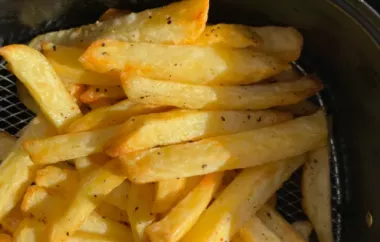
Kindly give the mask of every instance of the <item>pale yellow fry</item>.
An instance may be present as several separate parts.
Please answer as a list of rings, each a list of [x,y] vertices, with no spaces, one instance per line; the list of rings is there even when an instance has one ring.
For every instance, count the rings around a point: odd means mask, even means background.
[[[128,208],[128,214],[131,228],[133,233],[134,241],[137,242],[144,241],[148,241],[148,237],[145,231],[146,227],[153,223],[155,219],[156,215],[152,213],[152,209],[154,196],[154,188],[153,184],[146,184],[140,185],[136,184],[132,184],[129,192],[127,204]]]
[[[96,208],[95,212],[97,213],[104,218],[106,218],[114,220],[114,221],[128,223],[129,221],[128,216],[126,211],[122,210],[115,206],[108,203],[108,202],[104,202]]]
[[[215,25],[211,25],[207,26],[203,32],[193,44],[196,45],[215,45],[227,47],[238,48],[252,47],[261,45],[261,39],[257,33],[251,30],[249,26],[240,25],[236,24],[217,24]]]
[[[224,174],[221,185],[218,187],[217,191],[213,194],[214,199],[218,197],[225,189],[236,177],[239,173],[238,170],[228,170],[224,172]]]
[[[40,110],[40,109],[36,102],[30,94],[28,90],[20,80],[17,80],[16,83],[18,97],[20,101],[21,102],[31,111],[36,114],[38,114]]]
[[[116,39],[125,41],[140,42],[147,42],[171,44],[188,44],[193,42],[203,31],[207,21],[209,4],[209,0],[187,0],[176,3],[173,3],[162,8],[150,9],[137,13],[131,13],[125,16],[119,18],[66,30],[54,32],[38,36],[32,40],[29,45],[35,48],[39,48],[41,42],[46,41],[58,44],[80,46],[86,47],[99,38]]]
[[[186,184],[186,178],[176,178],[174,179],[166,180],[157,182],[155,185],[155,196],[152,211],[156,213],[165,213],[169,211],[178,200],[184,191]]]
[[[111,106],[102,107],[92,111],[83,116],[72,123],[67,130],[69,133],[85,131],[108,127],[114,125],[120,124],[126,121],[129,117],[136,116],[151,113],[159,112],[163,111],[168,110],[168,107],[140,104],[132,102],[128,100],[124,100]]]
[[[66,241],[80,226],[83,222],[92,212],[97,206],[101,204],[109,193],[116,187],[122,183],[125,177],[119,174],[120,167],[118,160],[113,160],[108,162],[105,166],[99,168],[90,173],[82,179],[75,192],[72,198],[63,211],[63,215],[52,222],[48,224],[47,234],[48,234],[49,241]]]
[[[126,97],[124,92],[121,86],[89,86],[87,90],[83,93],[81,94],[80,99],[83,103],[90,103],[103,99],[125,99]]]
[[[0,223],[7,213],[11,211],[22,198],[27,188],[34,179],[38,166],[32,162],[28,154],[22,146],[23,142],[28,139],[48,137],[46,136],[54,135],[56,131],[42,115],[39,115],[31,121],[9,155],[3,161],[0,165],[0,218]]]
[[[204,177],[197,187],[196,187],[182,200],[175,206],[170,211],[163,219],[147,227],[146,232],[149,236],[152,242],[173,242],[178,241],[188,232],[211,201],[213,195],[220,184],[224,173],[212,173],[214,174],[209,174]]]
[[[307,241],[309,241],[309,238],[313,230],[313,228],[312,224],[308,221],[297,221],[292,223],[292,227]]]
[[[273,83],[278,82],[290,81],[298,79],[302,77],[303,75],[300,74],[296,69],[292,68],[291,69],[280,72],[280,73],[265,80],[265,82]]]
[[[289,112],[296,116],[304,116],[313,114],[318,111],[319,107],[311,102],[307,100],[303,100],[303,101],[294,104],[283,106],[277,107],[276,109],[281,111],[288,112]]]
[[[262,40],[260,44],[254,47],[254,51],[261,51],[288,61],[294,61],[298,59],[301,53],[303,44],[303,38],[301,34],[295,29],[291,27],[285,27],[268,26],[264,27],[251,27],[251,31],[254,31],[260,38]]]
[[[12,237],[8,234],[4,233],[0,233],[0,242],[12,242]]]
[[[288,113],[284,113],[273,111],[212,111],[190,110],[175,110],[168,112],[151,114],[134,117],[124,123],[116,136],[110,139],[105,149],[108,155],[115,157],[127,153],[154,147],[186,142],[187,141],[193,141],[216,136],[232,134],[264,127],[290,120],[293,116]]]
[[[116,104],[119,100],[111,99],[105,98],[107,99],[101,99],[87,104],[90,108],[90,110],[96,110],[96,109],[104,107],[109,106]]]
[[[167,80],[184,83],[210,85],[225,84],[225,85],[254,83],[279,73],[284,70],[290,68],[289,64],[285,61],[265,54],[248,49],[227,48],[211,46],[179,45],[149,44],[151,43],[134,43],[112,40],[99,40],[91,45],[81,57],[80,60],[85,68],[102,73],[112,71],[125,71],[125,75],[130,75],[136,72],[140,75],[149,78]]]
[[[321,110],[316,114],[309,116],[299,118],[269,127],[259,129],[231,135],[214,137],[191,143],[174,145],[160,148],[155,148],[126,154],[119,157],[122,162],[123,166],[128,177],[132,182],[144,183],[167,179],[205,174],[218,171],[252,167],[302,154],[318,146],[327,136],[327,131],[324,114]]]
[[[15,145],[17,140],[16,137],[15,137],[4,131],[0,131],[0,161],[5,159],[7,156],[12,150]]]
[[[308,241],[304,239],[297,231],[293,229],[292,225],[287,222],[275,209],[267,205],[263,205],[260,210],[256,213],[257,216],[264,224],[266,226],[275,234],[276,234],[279,239],[283,242],[304,242]]]
[[[282,240],[275,235],[268,227],[264,225],[262,221],[253,214],[251,216],[245,223],[238,233],[244,242],[282,242]]]
[[[118,76],[111,73],[102,74],[86,70],[83,67],[78,60],[80,56],[84,53],[85,49],[81,48],[58,45],[56,45],[49,43],[43,43],[42,46],[42,52],[46,57],[50,63],[61,80],[69,83],[82,84],[94,85],[111,86],[115,86],[120,85],[120,80]]]
[[[78,172],[71,170],[67,169],[63,169],[53,166],[48,166],[38,171],[35,180],[36,185],[40,187],[49,188],[49,190],[54,190],[58,191],[63,195],[68,195],[72,193],[74,187],[76,187],[79,182],[80,178]]]
[[[27,151],[34,162],[38,164],[50,164],[58,162],[87,156],[101,151],[107,140],[108,140],[118,132],[119,126],[114,126],[98,130],[67,134],[55,136],[43,139],[27,140],[29,141],[24,142],[24,147]]]
[[[89,172],[99,167],[109,160],[109,157],[103,153],[95,153],[95,154],[88,156],[75,159],[74,158],[74,162],[76,169],[79,173],[81,177],[82,177]]]
[[[289,178],[292,173],[306,161],[305,155],[303,155],[258,167],[245,169],[241,172],[223,192],[200,217],[197,222],[181,241],[186,242],[195,241],[199,242],[208,241],[219,241],[219,238],[223,238],[223,241],[232,238],[235,234],[244,224],[252,214],[259,209],[282,184],[286,180]]]
[[[126,180],[117,187],[107,196],[106,200],[108,203],[113,205],[124,211],[128,211],[127,204],[128,196],[130,188],[131,185],[129,181]]]
[[[11,67],[13,72],[23,83],[27,88],[40,107],[42,111],[57,129],[61,131],[74,120],[82,115],[81,111],[75,101],[66,90],[65,87],[47,60],[39,51],[24,45],[11,45],[0,48],[0,54],[7,60]]]
[[[302,176],[302,198],[303,196],[302,204],[305,212],[314,227],[320,241],[329,242],[333,242],[332,222],[331,213],[331,190],[330,171],[329,154],[328,147],[325,146],[310,153],[310,157],[308,162],[305,165]]]
[[[19,204],[11,210],[1,222],[1,227],[7,232],[13,234],[16,230],[21,221],[25,218],[24,217],[20,208],[20,204]]]
[[[129,99],[134,102],[141,103],[165,106],[174,106],[182,108],[194,109],[241,110],[256,110],[265,109],[276,106],[281,106],[296,103],[314,95],[323,88],[321,83],[308,77],[304,77],[298,80],[286,82],[260,84],[245,86],[210,86],[194,85],[157,80],[134,76],[128,77],[122,74],[122,83],[125,91]]]

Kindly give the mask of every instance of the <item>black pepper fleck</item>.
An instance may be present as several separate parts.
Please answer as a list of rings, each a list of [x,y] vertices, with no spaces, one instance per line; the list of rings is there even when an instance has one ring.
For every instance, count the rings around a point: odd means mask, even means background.
[[[96,92],[99,92],[101,90],[98,88],[96,88]]]
[[[102,55],[106,55],[108,53],[106,52],[102,52]]]
[[[223,121],[227,120],[222,116],[221,115],[221,120]]]
[[[252,117],[249,115],[247,115],[247,119],[250,119]]]
[[[104,43],[102,43],[102,47],[105,47],[106,44]]]
[[[257,120],[257,122],[261,122],[262,120],[261,115]]]
[[[205,169],[207,166],[207,164],[203,164],[202,167],[202,169]]]
[[[139,207],[135,207],[134,211],[136,211],[134,212],[138,211]]]
[[[56,45],[53,45],[53,50],[56,51]]]

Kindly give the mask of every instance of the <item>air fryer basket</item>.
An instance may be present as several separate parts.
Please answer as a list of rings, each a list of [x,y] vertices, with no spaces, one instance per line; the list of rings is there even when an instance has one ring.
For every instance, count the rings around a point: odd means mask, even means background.
[[[380,47],[380,18],[365,2],[357,0],[336,1],[307,0],[289,0],[285,1],[271,0],[213,0],[211,4],[209,21],[214,22],[238,23],[261,26],[271,24],[296,26],[305,37],[305,44],[302,56],[295,66],[306,73],[316,72],[327,88],[316,98],[327,112],[331,137],[331,159],[332,209],[334,232],[336,241],[380,241],[380,226],[375,219],[380,216],[380,193],[376,192],[376,186],[380,181],[380,163],[375,160],[380,156],[379,141],[380,117],[377,113],[380,106]],[[23,43],[40,33],[84,24],[95,21],[107,7],[117,7],[138,10],[165,4],[169,1],[138,0],[122,1],[113,0],[61,1],[69,4],[66,11],[62,11],[60,16],[43,22],[36,27],[25,26],[17,20],[25,1],[8,1],[0,0],[0,46],[12,43]],[[30,121],[33,115],[17,98],[15,82],[16,78],[5,69],[5,62],[0,59],[0,129],[15,134]],[[278,192],[278,210],[291,222],[306,218],[301,209],[300,172],[298,170]],[[38,12],[49,7],[51,1],[35,0],[30,3],[28,10]],[[365,216],[370,211],[375,221],[371,228],[366,227]]]

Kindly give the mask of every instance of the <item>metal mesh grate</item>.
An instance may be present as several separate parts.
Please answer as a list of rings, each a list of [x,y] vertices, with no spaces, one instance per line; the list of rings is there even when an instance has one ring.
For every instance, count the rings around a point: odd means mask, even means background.
[[[0,117],[0,130],[4,130],[12,134],[15,134],[23,128],[34,116],[19,100],[17,96],[16,84],[16,77],[14,76],[6,70],[5,62],[0,59],[0,102],[1,106]],[[277,193],[278,202],[277,203],[277,210],[291,223],[298,220],[306,220],[307,218],[302,209],[301,200],[302,199],[300,183],[301,179],[301,169],[298,169]],[[334,231],[337,242],[339,242],[341,237],[341,219],[337,206],[340,202],[341,197],[340,195],[338,171],[336,156],[333,154],[331,157],[331,172],[332,194],[332,211]],[[323,105],[322,98],[318,96],[317,98],[322,107]],[[311,241],[316,241],[314,234]],[[296,67],[302,72],[304,71],[298,66]],[[332,152],[334,152],[334,146],[332,142]]]

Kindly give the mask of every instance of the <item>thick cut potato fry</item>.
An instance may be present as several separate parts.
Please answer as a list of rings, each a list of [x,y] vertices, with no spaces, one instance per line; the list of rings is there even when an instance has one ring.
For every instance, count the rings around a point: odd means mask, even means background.
[[[261,45],[261,39],[256,32],[252,31],[250,27],[242,25],[234,24],[218,24],[214,25],[206,26],[204,31],[193,44],[196,45],[216,45],[225,47],[238,48],[253,47]]]
[[[85,92],[81,94],[80,99],[83,103],[90,103],[103,99],[124,99],[126,98],[125,94],[123,90],[120,86],[112,87],[93,86],[89,86],[89,87]]]
[[[173,206],[176,203],[183,193],[186,185],[186,178],[177,178],[173,179],[167,180],[157,182],[155,185],[155,190],[156,188],[154,202],[152,210],[152,212],[159,213],[167,213]]]
[[[81,95],[86,91],[87,87],[85,85],[81,84],[65,83],[66,88],[69,93],[74,99],[78,106],[81,106],[82,104],[81,100],[80,99]]]
[[[313,228],[312,224],[308,221],[297,221],[292,223],[292,227],[307,241],[309,241],[309,238],[313,230]]]
[[[268,227],[264,225],[262,221],[253,214],[251,216],[239,230],[238,233],[244,242],[282,242],[282,240],[275,235]]]
[[[1,164],[0,169],[0,223],[7,213],[11,211],[22,198],[27,188],[33,180],[39,167],[32,162],[28,154],[21,145],[26,139],[41,138],[56,134],[55,128],[41,115],[39,115],[30,122],[23,134],[19,139],[11,152]]]
[[[24,142],[24,146],[34,162],[38,164],[50,164],[72,159],[83,157],[102,151],[102,149],[107,140],[108,140],[118,132],[119,126],[113,126],[108,128],[96,130],[55,136],[43,139],[29,140]]]
[[[277,204],[277,195],[275,194],[268,200],[267,204],[272,207],[275,208]]]
[[[119,174],[119,162],[116,160],[112,160],[102,167],[95,170],[82,179],[71,200],[63,210],[63,215],[48,224],[47,234],[50,241],[66,241],[80,226],[83,222],[92,212],[95,208],[103,202],[106,197],[113,189],[121,184],[125,178],[124,176]]]
[[[327,145],[312,152],[311,151],[309,160],[305,165],[302,176],[302,198],[303,196],[302,204],[306,214],[313,225],[320,241],[329,242],[333,242],[332,222],[331,213],[331,187],[330,174],[329,151]]]
[[[191,143],[174,145],[160,148],[155,148],[131,153],[118,157],[122,162],[123,166],[128,177],[132,182],[144,183],[179,177],[185,177],[204,174],[219,171],[243,168],[256,166],[302,154],[317,147],[327,136],[327,130],[323,112],[321,111],[314,115],[303,117],[273,126],[231,135],[221,136],[211,138]]]
[[[120,17],[128,14],[132,12],[128,10],[114,9],[116,8],[109,8],[99,17],[99,21],[104,21],[113,19],[118,18]]]
[[[185,83],[203,85],[213,85],[222,84],[226,85],[254,83],[260,81],[290,68],[289,64],[285,61],[265,54],[248,49],[227,48],[211,46],[177,45],[171,45],[143,43],[131,43],[113,40],[99,40],[91,45],[79,59],[86,69],[104,73],[111,71],[125,71],[124,75],[130,75],[136,73],[141,76],[149,78],[167,80]]]
[[[33,99],[28,90],[23,83],[19,80],[17,80],[16,83],[18,97],[21,103],[22,103],[31,111],[36,114],[38,114],[40,110],[40,109],[35,100]]]
[[[7,232],[13,234],[16,230],[18,226],[24,218],[24,215],[23,215],[19,205],[18,205],[14,208],[13,208],[1,222],[1,226],[3,230]]]
[[[102,218],[106,218],[114,220],[114,221],[128,223],[129,221],[128,216],[126,211],[122,210],[115,206],[108,203],[109,202],[105,202],[96,208],[95,212],[99,214]]]
[[[204,177],[197,187],[196,187],[182,200],[175,206],[170,211],[163,219],[150,225],[146,230],[152,242],[161,242],[159,241],[172,242],[179,241],[191,228],[195,224],[199,217],[209,204],[214,194],[221,182],[224,173],[212,173],[214,174],[209,174]]]
[[[131,13],[122,17],[106,21],[61,31],[53,32],[38,36],[31,41],[29,45],[35,48],[39,48],[41,42],[52,42],[58,44],[73,46],[81,46],[86,47],[96,40],[102,38],[134,42],[146,42],[170,44],[191,44],[203,31],[207,21],[209,4],[209,0],[186,0],[177,3],[173,3],[162,8],[150,9],[137,13]]]
[[[244,224],[252,214],[259,209],[282,184],[286,180],[290,177],[292,173],[306,161],[306,156],[302,155],[270,164],[243,170],[201,216],[197,222],[181,241],[186,242],[190,242],[195,241],[199,242],[208,241],[219,241],[219,238],[223,238],[223,241],[231,239],[235,234]]]
[[[265,27],[251,27],[251,31],[255,32],[260,38],[262,40],[261,43],[253,48],[256,51],[261,51],[288,61],[294,61],[298,59],[301,53],[303,44],[303,38],[301,34],[295,29],[291,27],[282,27],[269,26]]]
[[[12,237],[8,234],[4,233],[0,233],[0,242],[12,242]]]
[[[232,134],[264,127],[289,120],[293,117],[288,113],[284,113],[273,111],[211,111],[189,110],[175,110],[168,112],[151,114],[134,117],[124,123],[116,136],[110,139],[105,149],[108,155],[115,157],[126,153],[149,148],[162,146],[190,141],[194,141],[210,137]]]
[[[285,242],[304,242],[308,241],[304,239],[297,231],[293,229],[292,225],[287,222],[275,209],[267,205],[263,205],[260,210],[256,213],[258,218],[275,234],[276,234],[279,239],[280,237],[280,241]]]
[[[292,68],[291,69],[280,72],[280,73],[265,80],[264,82],[269,83],[283,82],[287,81],[291,81],[299,79],[303,76],[296,69]]]
[[[43,112],[56,128],[60,131],[74,120],[82,115],[78,106],[75,101],[66,90],[63,84],[46,59],[40,52],[25,45],[10,45],[5,47],[0,48],[0,54],[7,60],[11,67],[13,72],[23,83],[27,88],[38,104]]]
[[[112,191],[107,197],[106,200],[108,203],[113,205],[124,211],[128,211],[127,206],[127,201],[130,188],[131,185],[129,181],[126,180],[113,190]]]
[[[210,86],[194,85],[157,80],[134,76],[130,78],[123,74],[122,79],[123,87],[129,99],[134,102],[141,103],[165,106],[174,106],[182,108],[196,109],[255,110],[265,109],[276,106],[281,106],[299,102],[315,94],[323,88],[321,83],[308,77],[305,77],[295,81],[267,84],[261,84],[246,86]]]
[[[102,74],[86,70],[82,66],[79,61],[79,57],[84,53],[84,49],[81,48],[56,45],[49,43],[43,43],[42,46],[42,52],[46,57],[62,81],[69,83],[82,84],[94,85],[109,86],[115,86],[120,85],[120,81],[119,77],[110,73]]]
[[[135,103],[128,100],[124,100],[111,106],[103,107],[90,112],[83,116],[72,123],[67,130],[67,132],[71,133],[91,130],[108,127],[114,125],[120,124],[126,121],[129,117],[135,116],[163,111],[168,110],[168,107],[157,106],[153,105],[148,105]]]
[[[54,190],[58,192],[63,195],[68,195],[72,193],[73,187],[76,187],[80,180],[79,173],[73,170],[63,169],[56,167],[52,166],[48,166],[38,171],[35,180],[36,185],[40,187],[47,188],[52,191]]]
[[[15,137],[4,131],[0,131],[0,161],[4,160],[7,156],[12,150],[15,145],[17,140],[16,137]]]
[[[97,153],[92,155],[75,159],[74,158],[74,162],[76,169],[82,177],[86,174],[94,169],[99,167],[105,164],[105,162],[109,160],[109,156],[108,156],[103,153]]]
[[[146,184],[140,185],[136,184],[132,184],[129,192],[127,204],[128,211],[128,216],[130,221],[130,225],[133,233],[134,240],[135,242],[148,241],[148,237],[145,231],[146,227],[153,223],[156,218],[156,215],[152,213],[152,209],[154,197],[154,188],[153,184]]]
[[[313,114],[318,111],[319,107],[311,102],[306,100],[293,104],[284,106],[276,107],[276,109],[281,111],[288,112],[289,112],[298,117],[299,116],[305,116]]]
[[[101,99],[97,101],[96,101],[93,102],[88,104],[89,108],[90,106],[90,110],[95,110],[99,108],[110,106],[115,104],[121,100],[107,99]]]

